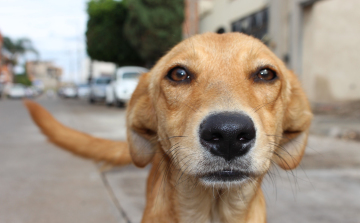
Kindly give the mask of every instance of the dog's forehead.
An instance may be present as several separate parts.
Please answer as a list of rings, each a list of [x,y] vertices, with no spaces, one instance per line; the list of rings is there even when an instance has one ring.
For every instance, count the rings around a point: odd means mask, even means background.
[[[169,69],[177,65],[182,65],[196,69],[222,68],[226,67],[228,69],[235,68],[246,65],[246,66],[251,68],[261,66],[267,64],[276,64],[276,58],[266,46],[262,42],[255,38],[244,34],[238,33],[217,34],[213,33],[207,33],[205,34],[197,35],[183,41],[176,46],[158,62],[158,67]],[[232,68],[228,66],[232,64]]]

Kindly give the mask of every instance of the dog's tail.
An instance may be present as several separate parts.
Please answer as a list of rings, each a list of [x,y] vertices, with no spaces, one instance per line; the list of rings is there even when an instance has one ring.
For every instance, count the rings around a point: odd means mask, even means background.
[[[64,149],[80,156],[98,161],[104,161],[107,163],[114,165],[126,165],[132,163],[128,145],[126,142],[106,140],[94,137],[67,127],[58,122],[51,114],[38,104],[29,100],[25,100],[24,103],[30,113],[33,120],[40,128],[43,133],[47,136],[50,141]]]

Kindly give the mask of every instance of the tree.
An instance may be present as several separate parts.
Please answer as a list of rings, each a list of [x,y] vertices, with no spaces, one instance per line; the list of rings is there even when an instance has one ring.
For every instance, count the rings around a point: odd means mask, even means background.
[[[22,84],[26,86],[31,86],[32,84],[32,83],[28,77],[26,73],[25,74],[15,75],[14,79],[14,83],[18,83]]]
[[[87,41],[87,52],[91,59],[102,61],[113,62],[119,66],[128,65],[143,65],[144,63],[135,49],[126,38],[123,33],[125,20],[128,14],[128,10],[122,1],[108,0],[91,0],[88,4],[87,12],[89,16],[86,33]]]
[[[21,38],[15,41],[12,40],[8,37],[4,37],[3,43],[3,47],[9,52],[10,56],[9,60],[12,66],[12,70],[18,63],[18,60],[20,56],[24,56],[27,52],[31,52],[35,54],[36,54],[37,58],[39,56],[38,52],[34,47],[31,40],[27,38]],[[13,75],[15,75],[13,69],[12,71]]]
[[[125,33],[130,42],[137,50],[143,59],[150,65],[154,64],[156,61],[182,39],[182,25],[184,18],[184,0],[128,0],[126,3],[129,9],[129,13],[125,27]]]

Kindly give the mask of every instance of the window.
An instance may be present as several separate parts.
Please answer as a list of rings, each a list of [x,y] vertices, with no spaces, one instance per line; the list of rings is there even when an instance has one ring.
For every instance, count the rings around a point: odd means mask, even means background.
[[[98,78],[100,79],[96,79],[96,84],[101,85],[109,84],[111,81],[111,79],[109,78]]]
[[[225,31],[226,33],[225,28],[222,27],[220,28],[216,31],[216,33],[221,34],[225,33]]]
[[[251,35],[261,40],[262,40],[265,35],[267,34],[268,30],[268,8],[266,8],[241,19],[232,23],[232,31],[235,32],[241,32],[246,34]]]
[[[139,73],[124,73],[123,75],[123,79],[138,79],[141,74]]]

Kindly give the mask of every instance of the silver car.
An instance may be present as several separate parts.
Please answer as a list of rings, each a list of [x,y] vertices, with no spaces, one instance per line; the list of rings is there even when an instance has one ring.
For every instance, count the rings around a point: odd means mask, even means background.
[[[103,101],[105,100],[106,92],[106,86],[111,82],[111,78],[109,77],[100,77],[92,80],[90,83],[89,101],[90,103],[94,103],[97,101]]]

